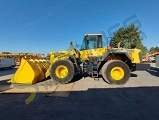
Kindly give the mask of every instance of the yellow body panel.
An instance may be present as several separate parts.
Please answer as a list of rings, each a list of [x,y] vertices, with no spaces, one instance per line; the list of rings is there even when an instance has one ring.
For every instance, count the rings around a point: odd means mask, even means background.
[[[81,56],[79,57],[83,60],[89,60],[89,57],[94,56],[98,56],[96,57],[100,56],[102,57],[103,55],[107,53],[110,49],[106,48],[99,48],[95,49],[91,49],[85,50],[80,51]],[[132,49],[116,48],[112,48],[112,51],[120,52],[124,52],[128,53],[128,54],[132,61],[132,63],[141,63],[141,58],[139,57],[142,57],[140,53],[141,53],[141,50],[139,49]],[[121,60],[121,57],[118,55],[112,55],[108,56],[105,60],[105,61],[114,60]]]
[[[81,50],[80,53],[80,58],[83,60],[89,60],[89,57],[94,56],[98,56],[96,57],[101,56],[103,56],[107,51],[107,49],[105,48],[98,48],[96,49]]]
[[[141,53],[140,55],[141,51],[140,49],[127,49],[128,53],[132,60],[132,63],[141,63],[141,60],[142,57]],[[141,58],[140,59],[140,57],[141,57]]]
[[[40,81],[46,78],[45,73],[47,70],[50,64],[48,61],[44,60],[27,60],[23,58],[22,57],[21,63],[18,69],[12,78],[9,82],[14,83],[28,84],[32,84]]]

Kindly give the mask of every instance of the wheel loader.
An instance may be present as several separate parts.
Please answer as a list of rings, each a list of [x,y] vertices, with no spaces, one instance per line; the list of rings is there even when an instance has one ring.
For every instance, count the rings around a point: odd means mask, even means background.
[[[70,49],[66,51],[52,52],[50,52],[50,59],[49,61],[45,60],[32,60],[24,59],[24,57],[21,61],[21,65],[20,66],[10,81],[10,82],[14,83],[29,84],[33,84],[37,82],[41,81],[49,77],[56,83],[59,84],[64,84],[68,83],[78,74],[82,75],[87,74],[93,78],[97,78],[102,77],[107,83],[112,84],[124,84],[128,81],[130,77],[131,71],[135,71],[138,65],[142,68],[143,68],[144,64],[140,63],[142,62],[142,57],[141,50],[137,49],[128,49],[120,48],[118,45],[118,48],[112,48],[111,46],[107,47],[104,47],[103,42],[103,35],[101,34],[86,34],[84,37],[81,47],[79,50],[75,49],[72,42],[70,44]],[[149,65],[146,65],[145,69],[148,69]]]

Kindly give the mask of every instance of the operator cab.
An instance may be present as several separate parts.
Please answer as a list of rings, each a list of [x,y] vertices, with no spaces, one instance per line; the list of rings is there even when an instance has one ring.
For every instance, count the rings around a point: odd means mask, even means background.
[[[80,50],[94,49],[101,48],[103,47],[102,38],[102,34],[86,34],[84,37],[84,39],[82,43],[81,49]]]

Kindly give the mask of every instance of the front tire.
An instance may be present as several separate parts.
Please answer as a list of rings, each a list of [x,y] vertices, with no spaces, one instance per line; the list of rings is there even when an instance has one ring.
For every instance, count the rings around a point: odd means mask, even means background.
[[[73,79],[74,75],[74,67],[73,63],[69,60],[60,60],[56,61],[56,62],[52,64],[50,71],[50,76],[55,83],[61,84],[65,84],[69,82]]]
[[[110,84],[124,84],[129,80],[130,76],[130,70],[127,64],[122,61],[118,60],[111,60],[107,62],[103,65],[102,70],[102,75],[103,79],[109,83]]]

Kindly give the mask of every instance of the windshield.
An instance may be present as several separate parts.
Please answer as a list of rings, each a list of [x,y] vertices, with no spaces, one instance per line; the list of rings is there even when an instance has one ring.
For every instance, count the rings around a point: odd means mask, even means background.
[[[81,46],[81,50],[91,49],[102,48],[102,36],[100,35],[86,35],[84,38],[83,42]]]

